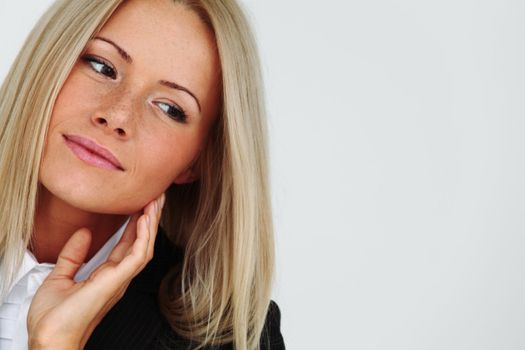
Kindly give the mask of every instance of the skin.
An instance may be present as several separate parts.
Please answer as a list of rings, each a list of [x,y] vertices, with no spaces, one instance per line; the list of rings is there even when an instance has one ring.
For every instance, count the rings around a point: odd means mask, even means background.
[[[196,14],[182,5],[173,4],[171,0],[130,0],[120,7],[85,49],[62,88],[53,110],[40,175],[40,190],[31,249],[38,261],[56,263],[56,267],[37,292],[29,310],[28,327],[31,348],[82,348],[97,324],[122,295],[131,280],[151,258],[165,190],[173,183],[181,184],[194,181],[198,176],[193,167],[219,110],[219,61],[213,35]],[[65,143],[63,135],[78,135],[92,140],[110,151],[120,161],[121,169],[104,169],[87,163],[76,156]],[[133,215],[121,241],[114,250],[108,262],[103,265],[85,282],[75,283],[72,279],[82,263],[93,256],[129,215]],[[169,81],[184,87],[185,91],[158,81]],[[180,110],[184,110],[187,117],[185,122]]]
[[[56,102],[50,123],[48,138],[40,174],[42,189],[37,208],[33,252],[40,262],[54,262],[71,233],[81,227],[86,227],[97,233],[87,257],[92,256],[125,220],[128,215],[142,209],[148,202],[157,197],[172,183],[192,182],[197,176],[190,167],[200,151],[217,111],[218,99],[218,60],[213,36],[195,13],[168,0],[126,2],[96,36],[111,40],[127,52],[133,61],[128,64],[113,45],[101,40],[91,40],[64,85]],[[111,151],[120,161],[125,171],[112,171],[95,167],[78,159],[64,143],[63,134],[74,134],[89,138]],[[182,123],[169,117],[159,106],[160,102],[181,106],[188,115],[187,123]],[[85,55],[96,56],[111,64],[117,72],[116,80],[94,71],[102,69],[98,63],[84,61]],[[158,84],[160,80],[175,82],[189,89],[199,100],[201,111],[190,94]]]

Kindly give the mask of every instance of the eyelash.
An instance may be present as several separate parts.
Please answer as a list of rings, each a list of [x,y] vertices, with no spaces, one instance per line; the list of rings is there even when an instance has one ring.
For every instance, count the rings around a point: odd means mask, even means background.
[[[110,64],[99,58],[91,55],[86,55],[82,57],[83,61],[88,64],[91,68],[92,69],[99,74],[103,75],[113,80],[115,80],[117,76],[117,72],[116,71]],[[102,66],[100,70],[95,67],[98,66]]]
[[[181,123],[187,123],[187,116],[184,110],[178,106],[177,105],[173,105],[163,102],[154,102],[154,104],[158,106],[164,113],[174,120],[175,120]],[[161,106],[167,106],[167,110],[166,110]],[[172,113],[169,113],[171,109]]]
[[[86,55],[82,57],[83,61],[90,66],[92,70],[99,74],[103,75],[113,80],[115,80],[117,76],[117,72],[110,64],[99,58],[91,55]],[[187,116],[184,110],[180,107],[176,105],[172,105],[164,102],[154,102],[166,115],[172,119],[182,123],[187,123]],[[167,108],[162,107],[166,106]]]

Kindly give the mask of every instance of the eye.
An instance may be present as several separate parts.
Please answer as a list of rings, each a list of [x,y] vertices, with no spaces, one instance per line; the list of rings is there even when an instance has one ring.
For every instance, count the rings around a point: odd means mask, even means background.
[[[89,55],[87,55],[82,57],[82,60],[88,64],[94,71],[107,77],[112,79],[116,79],[117,75],[116,71],[113,67],[112,65],[97,57]]]
[[[163,112],[171,118],[181,123],[186,123],[187,121],[187,116],[183,109],[176,105],[169,104],[164,102],[154,102]]]

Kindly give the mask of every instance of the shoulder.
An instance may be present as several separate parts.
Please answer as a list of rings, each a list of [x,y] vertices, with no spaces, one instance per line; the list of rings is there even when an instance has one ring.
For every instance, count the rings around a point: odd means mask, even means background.
[[[181,337],[173,331],[160,311],[157,299],[160,283],[170,268],[182,261],[183,255],[182,250],[174,246],[168,238],[163,230],[159,228],[155,246],[154,257],[142,271],[133,279],[121,300],[114,306],[95,329],[84,349],[146,349],[150,350],[163,349],[190,349],[193,344],[188,340]],[[283,338],[280,331],[281,312],[276,303],[271,301],[269,305],[260,343],[260,350],[285,350]],[[207,348],[205,350],[233,350],[231,343],[219,347]]]
[[[280,324],[281,314],[278,306],[274,301],[270,301],[268,310],[260,341],[260,350],[285,350],[285,345],[280,329]],[[192,344],[191,341],[182,338],[172,331],[172,330],[166,322],[161,330],[157,335],[154,347],[151,348],[155,350],[166,349],[192,349],[197,344]],[[233,344],[229,343],[221,346],[209,347],[204,348],[203,350],[234,350]]]
[[[280,328],[281,313],[278,305],[274,301],[270,301],[270,302],[261,338],[260,346],[261,350],[269,349],[274,350],[278,350],[285,349],[284,340]]]

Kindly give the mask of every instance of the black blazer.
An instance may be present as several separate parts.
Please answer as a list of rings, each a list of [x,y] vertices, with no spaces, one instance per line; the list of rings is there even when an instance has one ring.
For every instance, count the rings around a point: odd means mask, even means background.
[[[92,350],[120,350],[155,350],[159,349],[187,350],[196,346],[189,341],[181,337],[174,332],[160,312],[157,299],[160,282],[171,266],[182,259],[182,253],[175,249],[159,226],[155,247],[154,257],[142,271],[133,279],[120,301],[113,307],[96,328],[86,344],[85,349]],[[286,348],[280,331],[280,312],[278,306],[272,301],[270,305],[261,339],[261,350],[281,350]],[[218,347],[207,347],[206,350],[233,350],[231,343]]]

